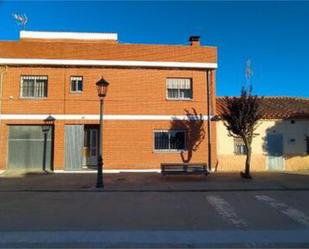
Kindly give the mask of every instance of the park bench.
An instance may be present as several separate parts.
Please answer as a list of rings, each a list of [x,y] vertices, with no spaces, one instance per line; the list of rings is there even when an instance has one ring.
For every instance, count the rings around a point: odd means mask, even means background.
[[[203,163],[162,163],[161,166],[161,173],[163,176],[166,175],[208,175],[207,164]]]

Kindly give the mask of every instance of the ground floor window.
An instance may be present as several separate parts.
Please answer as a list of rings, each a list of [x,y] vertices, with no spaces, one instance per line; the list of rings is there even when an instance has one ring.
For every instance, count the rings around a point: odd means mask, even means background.
[[[185,131],[181,130],[156,130],[158,131],[154,131],[154,149],[157,151],[175,151],[184,150],[186,149],[185,142]]]
[[[237,155],[242,155],[246,154],[246,148],[244,143],[242,139],[240,138],[234,138],[234,153]]]

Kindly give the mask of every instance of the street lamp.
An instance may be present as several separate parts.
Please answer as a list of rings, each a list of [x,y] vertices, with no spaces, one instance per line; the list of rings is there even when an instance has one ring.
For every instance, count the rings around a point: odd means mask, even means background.
[[[103,105],[104,97],[106,96],[109,83],[102,77],[96,84],[98,95],[98,96],[100,100],[100,122],[99,135],[99,139],[98,143],[99,155],[97,165],[97,182],[96,187],[98,188],[102,188],[104,187],[103,180],[103,171],[102,173],[103,165],[103,158],[102,154],[103,146],[103,134],[102,130],[103,126]]]
[[[46,160],[47,144],[47,139],[48,133],[55,120],[55,118],[50,115],[44,120],[44,125],[42,125],[42,132],[44,133],[44,137],[43,152],[43,171],[46,171]]]

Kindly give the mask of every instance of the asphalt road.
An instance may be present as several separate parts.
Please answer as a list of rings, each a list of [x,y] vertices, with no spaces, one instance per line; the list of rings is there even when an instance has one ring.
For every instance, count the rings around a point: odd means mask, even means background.
[[[294,247],[309,247],[309,191],[230,191],[216,192],[49,192],[0,192],[0,247],[14,247],[18,248],[31,247],[158,247]]]

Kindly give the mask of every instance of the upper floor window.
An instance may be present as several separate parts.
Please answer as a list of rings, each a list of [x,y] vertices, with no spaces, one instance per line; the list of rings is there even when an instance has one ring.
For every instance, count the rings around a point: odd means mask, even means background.
[[[183,100],[187,100],[192,99],[192,79],[188,78],[168,78],[166,81],[167,95],[167,99]]]
[[[246,154],[246,148],[244,143],[242,139],[240,138],[234,138],[234,153],[238,155],[242,155]]]
[[[47,97],[48,83],[48,77],[46,76],[21,76],[21,83],[20,96],[23,97],[38,98],[42,98]]]
[[[81,76],[71,76],[70,81],[71,82],[70,87],[70,91],[74,93],[78,93],[83,91],[83,77]]]
[[[186,149],[185,142],[185,131],[181,130],[168,130],[164,131],[155,131],[154,134],[154,148],[155,150],[164,151],[175,151],[184,150]]]

